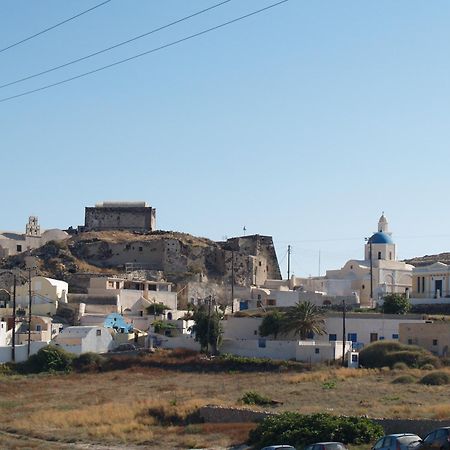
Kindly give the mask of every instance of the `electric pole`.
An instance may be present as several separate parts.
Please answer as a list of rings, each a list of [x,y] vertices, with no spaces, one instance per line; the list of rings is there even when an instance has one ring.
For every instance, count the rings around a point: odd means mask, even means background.
[[[27,349],[27,353],[28,357],[30,357],[31,349],[31,330],[32,308],[32,299],[31,278],[31,267],[29,267],[28,270],[28,295],[29,299],[28,306],[29,309],[28,314],[28,334]]]
[[[13,316],[12,337],[12,345],[11,349],[12,353],[11,352],[12,358],[12,362],[15,362],[15,341],[16,313],[16,293],[17,279],[15,274],[13,274]]]
[[[342,349],[342,365],[344,368],[345,364],[345,358],[346,338],[346,306],[345,299],[343,299],[343,312],[342,316],[343,324],[343,330]]]
[[[289,281],[290,279],[290,263],[291,249],[291,245],[288,245],[287,256],[287,277]]]
[[[234,269],[235,271],[234,264],[234,250],[232,250],[232,254],[231,271],[231,311],[233,315],[234,313],[234,281],[235,283],[234,276]]]

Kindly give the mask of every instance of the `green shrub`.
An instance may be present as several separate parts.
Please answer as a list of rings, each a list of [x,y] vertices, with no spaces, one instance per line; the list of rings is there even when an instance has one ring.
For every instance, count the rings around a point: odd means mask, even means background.
[[[403,363],[410,367],[418,368],[425,364],[430,364],[434,367],[439,367],[440,363],[438,359],[428,351],[420,347],[416,346],[402,344],[396,341],[379,341],[368,345],[361,351],[359,357],[360,365],[367,368],[380,368],[385,366],[392,367],[398,363]]]
[[[249,392],[245,392],[241,400],[244,404],[250,405],[254,405],[265,406],[273,404],[273,401],[269,398],[258,393],[254,391],[247,391]]]
[[[403,294],[393,293],[395,294],[389,294],[384,297],[382,308],[382,312],[386,314],[406,314],[411,308],[411,304],[409,299]]]
[[[340,441],[346,443],[360,444],[374,441],[384,434],[383,429],[381,426],[364,417],[354,417],[334,416],[322,413],[307,415],[291,412],[286,412],[279,415],[269,417],[260,422],[256,428],[249,433],[249,443],[258,447],[266,446],[276,442],[280,444],[290,445],[300,448],[312,443],[320,441]]]
[[[436,368],[431,364],[427,363],[423,365],[419,368],[422,370],[433,370]]]
[[[391,382],[394,384],[411,384],[416,382],[416,378],[411,375],[403,375],[396,378]]]
[[[105,363],[105,357],[102,356],[96,353],[90,352],[86,352],[88,353],[83,353],[73,359],[72,366],[77,372],[94,372],[101,371]]]
[[[393,365],[393,369],[398,370],[407,370],[409,367],[406,363],[402,362],[397,362]]]
[[[67,372],[71,370],[74,355],[58,347],[49,345],[40,349],[36,354],[31,355],[29,359],[23,363],[19,364],[16,366],[19,372],[26,373],[35,373],[46,372],[63,371]]]
[[[435,372],[430,373],[421,378],[420,382],[421,384],[430,385],[443,385],[450,384],[450,375],[446,372],[439,371],[435,371]]]

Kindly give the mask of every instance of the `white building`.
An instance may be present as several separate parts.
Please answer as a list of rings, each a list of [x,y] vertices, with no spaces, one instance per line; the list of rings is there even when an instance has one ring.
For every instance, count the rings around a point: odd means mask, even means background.
[[[0,258],[5,258],[9,256],[13,256],[23,252],[41,247],[50,241],[59,241],[67,239],[70,236],[65,232],[58,229],[52,229],[41,232],[37,216],[30,216],[24,234],[15,232],[10,232],[6,231],[0,232]]]
[[[68,283],[63,281],[40,276],[36,276],[31,278],[31,285],[32,313],[42,315],[54,315],[58,307],[59,303],[67,303],[68,287]],[[27,310],[29,303],[29,284],[28,282],[23,285],[16,287],[16,305]]]
[[[377,314],[347,313],[346,318],[346,333],[345,340],[351,342],[354,348],[360,349],[372,342],[380,340],[399,340],[399,334],[400,324],[405,323],[425,323],[425,320],[419,315],[397,315]],[[224,334],[224,340],[253,340],[262,338],[259,333],[259,328],[263,319],[260,317],[237,317],[230,316],[223,322]],[[341,313],[328,313],[325,317],[325,326],[326,334],[311,336],[316,343],[321,342],[342,342],[343,334],[343,319]],[[289,335],[278,335],[276,341],[293,340],[293,336]],[[270,335],[267,340],[275,340]]]
[[[145,280],[129,280],[125,278],[113,277],[92,277],[88,289],[88,296],[105,296],[118,295],[120,306],[122,310],[117,312],[130,312],[137,301],[143,298],[152,303],[163,303],[168,309],[177,310],[177,293],[172,291],[172,283],[159,281],[160,282]]]
[[[367,241],[363,260],[349,260],[340,270],[328,270],[324,277],[300,278],[294,278],[294,285],[303,286],[306,290],[323,292],[332,296],[347,296],[356,295],[360,300],[362,306],[372,306],[372,300],[376,301],[389,293],[404,293],[408,294],[412,286],[412,274],[413,266],[397,260],[396,247],[389,232],[387,220],[383,213],[378,222],[378,230]]]
[[[435,304],[450,303],[450,265],[441,262],[437,262],[432,264],[424,266],[416,267],[413,270],[413,276],[412,291],[410,296],[412,304]]]
[[[63,329],[61,332],[54,340],[54,344],[64,349],[69,352],[79,355],[79,354],[88,352],[103,353],[113,349],[115,346],[111,333],[111,331],[106,328],[98,326],[73,326]]]

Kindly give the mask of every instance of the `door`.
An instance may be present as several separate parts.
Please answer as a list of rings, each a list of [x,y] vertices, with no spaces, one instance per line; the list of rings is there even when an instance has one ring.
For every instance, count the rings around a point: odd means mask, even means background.
[[[439,297],[442,297],[443,292],[442,289],[443,281],[441,280],[435,280],[435,295],[437,298],[438,294],[438,290],[439,292]]]
[[[370,342],[374,342],[378,340],[378,333],[370,333]]]

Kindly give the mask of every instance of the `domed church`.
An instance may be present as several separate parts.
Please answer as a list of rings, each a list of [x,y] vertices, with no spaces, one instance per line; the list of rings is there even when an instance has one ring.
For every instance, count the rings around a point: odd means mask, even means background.
[[[389,293],[408,293],[412,286],[412,271],[414,266],[397,260],[396,246],[389,231],[388,222],[383,212],[379,220],[377,231],[370,238],[366,239],[364,260],[349,260],[340,270],[327,270],[325,277],[315,277],[308,280],[304,285],[309,289],[320,290],[332,296],[354,296],[359,299],[361,306],[370,306]]]

